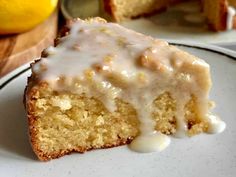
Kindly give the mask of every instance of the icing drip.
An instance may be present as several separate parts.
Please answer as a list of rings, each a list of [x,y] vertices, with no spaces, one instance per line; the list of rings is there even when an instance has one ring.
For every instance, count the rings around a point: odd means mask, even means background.
[[[209,65],[202,60],[194,57],[174,47],[163,41],[150,38],[126,29],[116,24],[110,23],[106,23],[78,21],[72,27],[69,35],[61,38],[59,45],[55,48],[50,46],[46,51],[48,55],[47,58],[43,58],[33,66],[33,72],[38,75],[40,79],[48,82],[53,89],[60,91],[66,90],[78,94],[85,94],[89,97],[93,97],[99,99],[106,107],[111,112],[116,111],[115,98],[119,98],[133,105],[136,110],[140,125],[140,135],[132,141],[130,148],[139,152],[145,152],[160,151],[164,149],[169,145],[170,141],[169,137],[155,130],[155,122],[152,117],[153,107],[153,101],[160,95],[166,92],[170,93],[171,97],[176,101],[176,110],[175,117],[177,124],[176,137],[181,137],[186,136],[187,126],[185,120],[184,109],[186,104],[194,93],[198,99],[197,108],[202,119],[210,119],[209,133],[213,133],[221,132],[223,129],[220,121],[213,118],[208,112],[208,92],[210,88]],[[71,108],[68,104],[65,109]]]
[[[226,127],[225,121],[224,123],[222,120],[221,121],[219,117],[213,115],[209,115],[210,124],[209,125],[208,129],[208,133],[212,133],[212,134],[216,133],[220,133],[223,132]]]
[[[231,30],[233,27],[233,19],[236,14],[236,10],[232,7],[230,6],[228,7],[227,20],[227,30]]]
[[[161,151],[165,149],[170,143],[170,138],[166,135],[162,134],[159,132],[152,132],[154,133],[139,136],[133,140],[131,144],[130,143],[130,148],[135,151],[138,152],[146,153],[147,152]]]

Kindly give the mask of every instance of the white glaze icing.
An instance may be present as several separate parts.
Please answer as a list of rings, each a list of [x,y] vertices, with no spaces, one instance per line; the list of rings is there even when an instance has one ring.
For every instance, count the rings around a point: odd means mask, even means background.
[[[209,125],[208,129],[208,133],[214,134],[215,133],[220,133],[224,131],[226,127],[225,121],[224,123],[219,117],[213,115],[209,115],[210,124]]]
[[[227,30],[231,30],[233,27],[233,19],[236,14],[236,12],[235,8],[234,8],[230,6],[228,7],[227,16],[227,22],[226,27],[227,25]]]
[[[110,112],[116,111],[115,98],[119,98],[133,105],[136,110],[138,118],[140,122],[140,135],[134,139],[130,146],[133,150],[141,152],[160,151],[167,147],[170,141],[169,137],[160,133],[155,131],[155,123],[152,118],[153,102],[159,95],[165,92],[169,92],[172,98],[176,100],[176,112],[175,116],[177,123],[177,130],[174,136],[181,137],[186,136],[187,126],[184,117],[184,107],[193,93],[198,99],[197,109],[199,110],[199,117],[203,119],[209,119],[208,112],[208,93],[210,88],[209,65],[202,60],[194,57],[176,48],[161,40],[156,40],[138,33],[128,30],[116,24],[110,23],[106,23],[78,21],[72,27],[70,31],[70,35],[61,38],[59,45],[55,48],[51,47],[46,50],[48,54],[47,58],[43,58],[33,66],[33,71],[40,79],[49,83],[52,88],[59,91],[64,90],[68,90],[74,93],[79,94],[85,93],[89,97],[94,97],[103,102],[103,103]],[[215,132],[220,129],[214,128],[215,123],[214,121],[212,129]]]
[[[161,151],[165,149],[170,143],[170,138],[166,135],[162,134],[158,132],[154,132],[151,134],[143,135],[139,136],[133,140],[131,144],[130,143],[130,148],[135,151],[138,152],[146,153],[147,152]]]

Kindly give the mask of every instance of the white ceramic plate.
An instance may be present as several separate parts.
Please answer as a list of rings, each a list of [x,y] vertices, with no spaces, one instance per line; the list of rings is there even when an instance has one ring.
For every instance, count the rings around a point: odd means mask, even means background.
[[[174,42],[178,47],[206,60],[211,66],[212,78],[214,83],[211,93],[211,99],[217,103],[217,107],[214,111],[227,123],[227,128],[222,134],[214,135],[200,135],[192,138],[180,139],[172,138],[172,143],[166,150],[160,153],[154,153],[144,154],[132,152],[125,146],[102,150],[96,150],[81,154],[76,153],[48,162],[42,162],[38,161],[32,151],[28,141],[27,130],[27,123],[23,103],[23,93],[26,83],[27,78],[30,74],[29,65],[25,65],[14,71],[0,80],[0,176],[22,176],[26,177],[47,176],[56,176],[87,177],[91,176],[112,177],[130,176],[141,177],[200,177],[234,177],[236,174],[236,118],[235,114],[236,106],[236,53],[228,50],[216,47],[194,44],[178,44]]]
[[[224,46],[228,46],[236,43],[236,30],[232,30],[220,32],[215,32],[211,31],[205,26],[197,26],[191,25],[185,26],[173,23],[172,23],[170,19],[177,19],[173,16],[175,15],[165,16],[166,11],[162,14],[160,14],[147,18],[143,18],[125,22],[124,22],[120,24],[124,26],[127,28],[132,29],[141,33],[154,37],[167,40],[170,39],[179,40],[189,42],[193,41],[198,42],[200,42],[212,44],[218,44]],[[167,18],[169,19],[165,20],[163,20]],[[165,23],[161,22],[165,21]]]

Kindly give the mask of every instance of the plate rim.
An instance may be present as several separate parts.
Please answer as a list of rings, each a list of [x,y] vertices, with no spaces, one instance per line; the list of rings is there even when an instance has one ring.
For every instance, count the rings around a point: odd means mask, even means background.
[[[220,55],[228,57],[228,58],[236,61],[236,51],[235,51],[225,48],[218,46],[214,46],[216,45],[202,43],[196,42],[183,41],[175,40],[165,40],[171,45],[173,45],[178,47],[180,46],[198,49],[203,50],[210,52],[219,54]],[[0,79],[0,91],[9,83],[19,76],[26,72],[30,70],[30,64],[36,60],[32,61],[31,61],[21,66],[7,74],[1,78]]]

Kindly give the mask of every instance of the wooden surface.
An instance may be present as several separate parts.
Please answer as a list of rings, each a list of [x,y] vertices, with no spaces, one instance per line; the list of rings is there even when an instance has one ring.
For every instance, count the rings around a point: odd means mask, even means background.
[[[43,49],[47,47],[52,44],[53,44],[54,38],[56,37],[57,33],[58,14],[55,12],[45,21],[44,22],[33,29],[27,32],[21,34],[5,36],[0,36],[0,77],[1,77],[11,71],[23,64],[33,60],[39,57]]]

